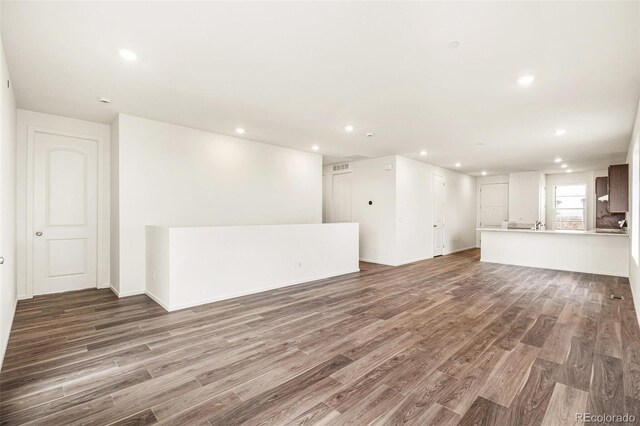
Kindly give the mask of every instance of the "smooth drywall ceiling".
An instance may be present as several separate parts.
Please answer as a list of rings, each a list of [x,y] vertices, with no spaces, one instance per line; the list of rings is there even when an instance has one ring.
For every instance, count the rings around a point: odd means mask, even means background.
[[[121,114],[118,119],[118,176],[119,208],[117,221],[119,225],[119,292],[121,296],[143,292],[145,284],[145,225],[176,226],[200,226],[322,223],[322,159],[320,155],[270,145]]]
[[[554,169],[554,156],[569,157],[574,171],[598,169],[624,158],[640,91],[639,5],[636,1],[213,1],[3,1],[6,56],[12,65],[19,104],[24,108],[110,123],[117,111],[234,136],[236,126],[245,126],[248,138],[308,151],[317,142],[325,155],[344,158],[359,154],[371,158],[398,153],[452,169],[456,162],[462,162],[460,170],[469,173]],[[138,54],[137,62],[123,62],[117,49],[130,48]],[[517,85],[518,76],[531,71],[538,78],[527,88]],[[97,97],[108,95],[114,100],[110,106],[97,103]],[[568,131],[560,140],[553,132],[561,125]],[[347,123],[356,126],[353,134],[342,131]],[[455,50],[447,46],[452,40],[461,43]],[[428,158],[418,156],[421,149],[429,150]]]
[[[0,368],[4,358],[15,311],[17,298],[16,227],[16,104],[10,80],[9,71],[0,37],[0,58],[1,62],[0,71],[0,149],[0,256],[4,257],[4,264],[0,266]]]

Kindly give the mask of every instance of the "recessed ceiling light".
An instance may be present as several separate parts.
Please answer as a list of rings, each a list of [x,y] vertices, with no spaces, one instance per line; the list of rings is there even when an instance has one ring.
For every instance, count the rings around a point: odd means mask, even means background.
[[[557,163],[562,162],[562,158],[557,158],[553,161]]]
[[[519,85],[524,86],[528,86],[532,84],[535,79],[535,76],[531,74],[527,74],[520,77],[519,77],[517,81]]]
[[[484,177],[485,175],[486,177],[487,173],[486,171],[482,171],[481,173]]]
[[[567,171],[566,169],[566,173],[572,173],[572,169],[568,169]]]
[[[454,48],[458,48],[460,45],[460,43],[456,41],[451,41],[453,42],[448,43],[448,47],[454,49]]]
[[[422,150],[421,152],[420,150],[420,155],[425,156],[427,155],[427,151],[426,150]]]
[[[110,104],[111,102],[110,98],[104,97],[102,97],[98,99],[99,102],[105,104]]]
[[[461,163],[457,162],[456,164],[455,162],[455,167],[461,167]]]
[[[126,49],[121,49],[120,48],[119,53],[122,59],[129,61],[134,61],[137,59],[137,55],[133,51]]]
[[[366,136],[369,137],[373,137],[374,135],[374,133],[366,133]]]
[[[555,131],[555,135],[557,136],[561,136],[567,133],[566,129],[558,129]]]
[[[318,151],[319,150],[319,146],[317,145],[313,145],[312,148],[314,151]]]
[[[243,134],[245,133],[245,129],[243,128],[236,128],[235,131],[239,134]]]
[[[563,164],[562,163],[561,168],[567,168],[567,164]]]
[[[353,132],[354,130],[354,126],[352,125],[346,125],[348,126],[344,126],[346,127],[344,128],[346,132]]]

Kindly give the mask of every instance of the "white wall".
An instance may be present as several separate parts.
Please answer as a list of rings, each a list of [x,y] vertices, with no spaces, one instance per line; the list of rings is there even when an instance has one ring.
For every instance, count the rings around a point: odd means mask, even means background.
[[[322,160],[320,155],[270,145],[121,114],[118,120],[118,179],[119,204],[117,220],[119,224],[119,294],[123,296],[145,292],[145,225],[178,226],[199,226],[322,223]]]
[[[116,294],[119,294],[120,285],[119,284],[119,267],[120,263],[119,252],[119,160],[119,117],[118,117],[111,123],[110,164],[110,261],[110,274],[111,288],[115,290]]]
[[[170,294],[170,264],[171,260],[170,243],[170,230],[173,228],[154,226],[145,226],[145,278],[146,282],[145,291],[148,295],[167,310],[170,310],[171,305]],[[201,259],[201,253],[192,253],[196,258]],[[197,294],[189,294],[189,297],[198,299]],[[187,283],[187,287],[191,284]]]
[[[433,257],[433,175],[437,174],[445,177],[445,254],[469,248],[475,247],[476,178],[401,156],[387,156],[354,162],[349,165],[352,175],[352,201],[353,221],[360,224],[360,259],[366,261],[390,265],[399,265]],[[324,210],[330,210],[331,187],[328,181],[324,197]],[[331,165],[324,168],[325,178],[332,175]]]
[[[360,259],[371,262],[392,265],[397,264],[396,253],[396,156],[389,156],[356,162],[349,164],[352,171],[352,220],[360,225]]]
[[[29,175],[32,171],[28,163],[29,153],[29,137],[30,129],[43,129],[68,133],[91,136],[99,140],[98,187],[98,259],[97,286],[101,288],[110,287],[110,129],[108,125],[18,109],[17,114],[17,227],[18,262],[17,276],[18,280],[18,294],[20,298],[33,297],[32,267],[28,263],[27,253],[33,235],[28,235],[28,222],[30,215],[29,209],[28,190]]]
[[[556,185],[579,184],[586,184],[587,198],[586,218],[587,222],[587,230],[591,230],[595,228],[595,223],[596,215],[595,208],[596,204],[595,189],[595,178],[608,175],[607,170],[592,171],[569,173],[546,174],[546,211],[545,224],[548,229],[554,228],[554,188]]]
[[[519,223],[525,223],[532,224],[544,220],[545,210],[545,200],[544,196],[545,186],[545,175],[538,171],[509,173],[509,220]]]
[[[402,264],[433,257],[433,201],[431,195],[433,188],[432,166],[404,157],[398,156],[396,170],[396,247],[395,264]],[[445,226],[445,238],[449,233]],[[448,213],[445,206],[445,217]],[[446,242],[444,249],[448,249]],[[445,225],[449,222],[445,219]]]
[[[396,264],[403,264],[433,257],[433,176],[437,175],[445,177],[444,240],[444,254],[475,247],[476,178],[398,155],[396,176],[397,184],[397,251]]]
[[[509,184],[509,175],[496,175],[494,176],[481,176],[476,179],[476,220],[475,224],[476,228],[481,227],[480,221],[481,217],[481,186],[487,184],[499,184],[504,183]],[[476,234],[476,247],[480,247],[480,233],[479,230]]]
[[[444,253],[447,254],[475,247],[475,225],[476,221],[475,210],[477,204],[476,193],[476,177],[466,175],[446,169],[438,168],[434,168],[435,172],[444,175],[446,184],[445,189],[445,246]]]
[[[0,368],[1,368],[11,329],[17,301],[17,282],[16,273],[17,269],[16,248],[16,107],[15,98],[12,87],[7,87],[7,83],[10,79],[9,70],[0,38],[0,147],[0,256],[4,256],[5,262],[0,267]]]
[[[635,306],[640,306],[640,259],[634,258],[634,244],[640,244],[640,223],[635,223],[634,218],[640,217],[638,210],[640,207],[640,202],[638,195],[640,192],[640,181],[632,177],[637,176],[640,165],[637,158],[634,158],[634,150],[638,146],[640,149],[640,103],[628,151],[627,162],[630,166],[629,174],[630,190],[630,210],[627,215],[628,225],[628,232],[630,236],[629,277]],[[636,313],[640,323],[640,309],[636,309]]]
[[[595,207],[596,203],[595,196],[595,177],[607,176],[606,170],[584,172],[568,173],[546,174],[546,188],[545,195],[546,199],[545,206],[545,216],[544,221],[548,229],[553,228],[554,185],[578,183],[587,185],[587,222],[588,230],[594,229],[595,225]],[[480,191],[481,185],[487,184],[504,183],[510,184],[509,175],[499,175],[481,177],[477,179],[477,202],[476,215],[477,217],[476,226],[480,228]],[[480,247],[480,234],[478,231],[477,246]]]
[[[147,269],[146,274],[147,292],[167,310],[174,310],[287,286],[359,271],[358,254],[358,225],[351,223],[333,224],[193,227],[167,227],[147,226]]]

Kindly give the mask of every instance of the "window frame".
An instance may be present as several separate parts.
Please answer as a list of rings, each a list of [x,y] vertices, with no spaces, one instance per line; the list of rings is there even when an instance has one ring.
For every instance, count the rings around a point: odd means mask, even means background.
[[[577,208],[557,208],[557,188],[564,186],[584,186],[584,202],[582,207],[583,215],[583,229],[577,229],[573,231],[584,231],[588,230],[588,205],[589,201],[588,184],[584,182],[569,182],[567,183],[554,184],[554,189],[552,202],[553,204],[553,229],[556,230],[571,231],[571,229],[558,229],[557,218],[557,210],[580,210]]]

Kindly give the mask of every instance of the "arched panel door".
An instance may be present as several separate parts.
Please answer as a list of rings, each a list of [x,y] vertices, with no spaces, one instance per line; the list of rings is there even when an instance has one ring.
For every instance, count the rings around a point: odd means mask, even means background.
[[[34,132],[33,147],[33,194],[34,198],[33,209],[33,248],[34,294],[52,293],[96,287],[97,275],[97,157],[98,141],[48,132]]]

